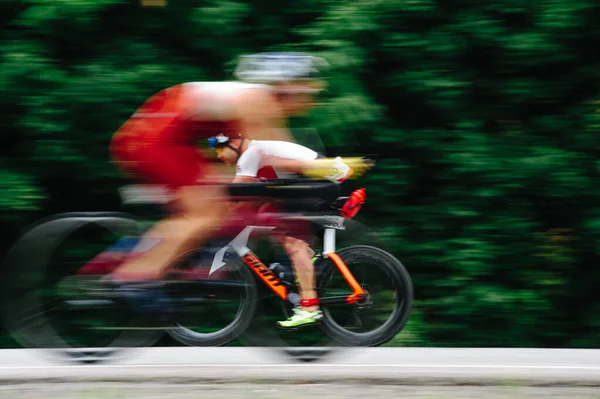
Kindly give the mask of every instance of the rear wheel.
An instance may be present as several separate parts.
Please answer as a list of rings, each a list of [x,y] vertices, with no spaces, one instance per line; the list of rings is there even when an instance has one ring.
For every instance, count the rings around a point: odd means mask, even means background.
[[[6,326],[13,338],[24,347],[60,349],[60,353],[82,362],[97,361],[111,356],[122,348],[153,345],[164,334],[161,326],[156,326],[156,321],[147,316],[136,315],[118,303],[103,295],[100,282],[102,275],[88,276],[77,275],[78,271],[96,255],[125,235],[137,236],[141,231],[137,221],[118,214],[68,214],[58,216],[35,227],[22,236],[9,251],[2,267],[7,274],[4,279],[5,308],[3,313]]]
[[[400,332],[407,321],[412,308],[413,298],[413,290],[411,278],[402,263],[386,251],[372,246],[356,245],[344,248],[337,252],[366,294],[366,298],[357,304],[321,305],[324,315],[321,326],[329,337],[344,346],[379,346],[387,342]],[[351,289],[332,261],[324,259],[318,285],[318,297],[344,296],[352,293]]]

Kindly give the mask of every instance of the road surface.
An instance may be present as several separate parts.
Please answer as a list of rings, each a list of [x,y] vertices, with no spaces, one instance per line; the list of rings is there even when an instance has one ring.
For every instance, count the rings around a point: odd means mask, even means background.
[[[233,383],[225,384],[174,384],[149,382],[141,384],[109,383],[84,383],[40,384],[17,386],[0,386],[0,398],[5,399],[143,399],[293,399],[315,398],[338,399],[400,399],[524,399],[528,398],[545,399],[563,398],[568,399],[595,399],[600,398],[597,388],[585,387],[532,387],[510,386],[436,386],[394,385],[351,385],[335,383],[331,384],[270,384],[266,385]]]
[[[326,356],[317,362],[303,363],[275,351],[261,348],[207,348],[184,347],[180,348],[154,348],[130,350],[122,353],[122,357],[98,364],[79,364],[45,351],[16,349],[0,351],[0,384],[67,383],[91,382],[102,383],[128,383],[135,382],[207,384],[221,383],[284,384],[315,384],[398,385],[472,385],[545,386],[558,387],[573,386],[594,388],[600,399],[600,350],[526,349],[428,348],[368,348],[346,349]]]

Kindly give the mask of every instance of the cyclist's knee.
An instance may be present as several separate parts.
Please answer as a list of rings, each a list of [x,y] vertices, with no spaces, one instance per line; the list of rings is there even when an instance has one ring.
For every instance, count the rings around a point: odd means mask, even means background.
[[[285,249],[288,254],[291,258],[306,257],[308,253],[309,248],[308,244],[304,241],[294,237],[286,236],[283,240]]]

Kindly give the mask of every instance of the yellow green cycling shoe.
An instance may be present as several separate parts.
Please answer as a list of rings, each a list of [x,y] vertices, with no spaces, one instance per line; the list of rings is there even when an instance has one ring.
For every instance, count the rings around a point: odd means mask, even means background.
[[[286,328],[295,328],[313,324],[317,323],[323,316],[322,311],[318,309],[314,311],[306,311],[299,307],[295,307],[297,308],[292,309],[294,313],[291,317],[284,321],[278,321],[277,323],[279,327]]]

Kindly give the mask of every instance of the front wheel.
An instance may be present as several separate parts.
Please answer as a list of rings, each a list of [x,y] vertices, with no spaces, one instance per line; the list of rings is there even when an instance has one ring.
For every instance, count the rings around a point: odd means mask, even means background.
[[[341,249],[337,253],[344,262],[366,294],[365,299],[354,305],[321,305],[324,315],[321,325],[324,332],[332,339],[345,346],[379,346],[389,341],[402,330],[407,321],[412,309],[413,297],[413,288],[410,276],[402,263],[388,252],[372,246],[356,245]],[[351,294],[351,289],[333,262],[326,258],[321,266],[318,288],[320,298]]]

